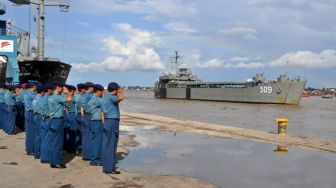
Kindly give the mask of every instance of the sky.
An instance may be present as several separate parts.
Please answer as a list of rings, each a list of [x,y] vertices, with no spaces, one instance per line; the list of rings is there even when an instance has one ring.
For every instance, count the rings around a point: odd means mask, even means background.
[[[64,62],[72,65],[72,69],[68,79],[69,83],[74,84],[82,82],[91,81],[105,85],[113,80],[123,85],[152,86],[162,73],[174,71],[171,61],[174,51],[178,50],[181,56],[180,65],[190,67],[199,78],[205,81],[243,81],[253,77],[256,73],[264,73],[268,80],[273,80],[281,74],[288,74],[291,78],[299,77],[307,79],[307,86],[316,87],[336,87],[336,0],[330,0],[215,0],[103,0],[71,0],[69,12],[61,12],[58,7],[48,7],[46,15],[46,55],[52,57],[58,57]],[[32,32],[32,44],[36,44],[34,24],[37,12],[34,6],[14,6],[9,1],[1,0],[7,7],[7,12],[1,19],[9,19],[16,26]]]

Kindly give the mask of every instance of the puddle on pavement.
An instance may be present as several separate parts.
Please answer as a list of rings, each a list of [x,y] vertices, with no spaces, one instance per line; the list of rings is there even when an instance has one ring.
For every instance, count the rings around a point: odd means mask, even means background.
[[[334,187],[336,180],[335,176],[336,172],[336,154],[302,149],[290,147],[276,146],[269,144],[245,140],[214,138],[192,134],[157,131],[148,126],[144,127],[132,127],[122,126],[124,131],[131,131],[127,134],[135,134],[135,139],[140,145],[136,147],[130,148],[130,153],[124,160],[120,162],[120,166],[128,171],[150,173],[156,175],[178,175],[198,178],[206,180],[222,187],[248,187],[252,188],[293,187]]]

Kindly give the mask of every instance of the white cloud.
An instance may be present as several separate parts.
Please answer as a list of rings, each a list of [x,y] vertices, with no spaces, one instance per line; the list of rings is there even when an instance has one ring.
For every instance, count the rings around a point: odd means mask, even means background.
[[[154,47],[160,45],[160,37],[156,35],[156,33],[134,28],[130,24],[124,23],[114,25],[114,28],[119,31],[127,37],[127,41],[124,42],[119,40],[112,36],[102,39],[103,45],[103,49],[108,53],[106,58],[100,62],[94,62],[86,64],[81,63],[72,65],[74,70],[81,71],[109,71],[122,70],[120,71],[132,70],[155,71],[164,69],[164,65],[161,61],[160,57],[154,49]]]
[[[236,56],[238,57],[233,57],[228,59],[228,61],[235,62],[245,62],[250,60],[250,58],[248,57],[240,57]]]
[[[218,31],[220,34],[231,35],[245,35],[243,36],[249,35],[253,35],[257,34],[257,30],[249,27],[233,27],[231,28],[221,29]]]
[[[192,28],[185,23],[183,22],[173,22],[169,23],[163,26],[168,30],[177,32],[188,33],[197,33],[198,31],[196,29]]]
[[[336,67],[336,51],[331,49],[327,49],[329,50],[324,50],[320,53],[316,53],[309,51],[300,51],[287,53],[282,56],[278,59],[273,61],[271,61],[269,65],[275,67],[282,66],[286,66],[288,61],[288,66],[296,66],[310,68],[329,68]]]
[[[80,21],[76,23],[79,25],[84,27],[88,27],[91,25],[87,22],[83,21]]]

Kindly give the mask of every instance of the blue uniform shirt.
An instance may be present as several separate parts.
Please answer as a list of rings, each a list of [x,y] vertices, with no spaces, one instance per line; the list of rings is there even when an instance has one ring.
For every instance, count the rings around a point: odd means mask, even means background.
[[[76,105],[75,100],[73,95],[71,102],[70,100],[70,102],[66,102],[65,105],[66,110],[67,108],[68,113],[76,113],[76,107],[75,103]]]
[[[110,93],[107,93],[102,99],[102,103],[103,109],[102,107],[104,114],[105,118],[110,119],[120,119],[119,103],[118,98],[117,96]]]
[[[17,97],[17,102],[25,103],[24,102],[24,94],[25,94],[27,90],[23,89],[21,89],[19,95]]]
[[[49,96],[46,94],[43,96],[42,95],[40,102],[39,100],[39,104],[41,109],[41,115],[45,116],[49,116],[49,112],[48,99]]]
[[[91,98],[93,94],[88,92],[85,92],[85,93],[81,95],[80,99],[80,103],[81,107],[83,107],[85,113],[89,113],[88,104],[88,103]]]
[[[80,113],[81,104],[80,101],[82,94],[75,94],[73,98],[74,98],[76,109],[76,113]]]
[[[93,95],[88,103],[88,108],[90,115],[90,119],[93,120],[101,120],[102,104],[102,98],[95,95]]]
[[[32,103],[33,104],[33,108],[34,112],[39,113],[41,113],[41,110],[39,104],[40,106],[39,101],[40,99],[41,101],[41,95],[39,94],[38,93],[35,97],[35,98]]]
[[[54,93],[54,94],[48,97],[48,104],[50,116],[50,118],[58,118],[63,117],[64,112],[64,108],[66,97],[62,95]]]
[[[0,89],[0,103],[5,103],[5,97],[4,99],[5,90],[4,89]]]
[[[15,94],[9,91],[8,90],[5,94],[4,99],[5,99],[5,103],[6,105],[10,105],[12,106],[16,105]]]
[[[35,99],[36,93],[37,92],[33,92],[30,90],[26,90],[23,94],[24,103],[25,111],[29,111],[33,110],[33,100]]]

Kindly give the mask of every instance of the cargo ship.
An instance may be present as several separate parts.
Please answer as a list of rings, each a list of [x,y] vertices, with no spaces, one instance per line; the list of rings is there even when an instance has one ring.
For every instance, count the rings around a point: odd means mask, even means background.
[[[38,81],[42,83],[46,83],[56,81],[60,81],[65,83],[69,74],[71,69],[71,65],[62,62],[57,58],[44,57],[45,25],[45,6],[57,6],[61,8],[61,11],[66,12],[69,8],[69,4],[63,2],[59,3],[55,1],[36,0],[32,1],[28,0],[8,0],[16,5],[32,5],[38,10],[37,29],[37,42],[38,40],[37,48],[30,46],[30,33],[18,28],[11,23],[4,20],[0,20],[0,65],[0,83],[24,83],[30,81]],[[0,14],[2,15],[6,13],[5,5],[1,2],[0,7]]]
[[[174,58],[176,66],[176,72],[162,75],[155,84],[154,89],[154,97],[162,99],[175,99],[196,100],[219,101],[247,103],[278,104],[298,105],[299,103],[306,84],[306,80],[299,78],[291,79],[285,74],[279,76],[276,80],[266,81],[264,74],[257,74],[253,78],[243,82],[205,82],[197,78],[197,76],[193,74],[190,68],[178,68],[178,59],[180,57],[177,52]]]

